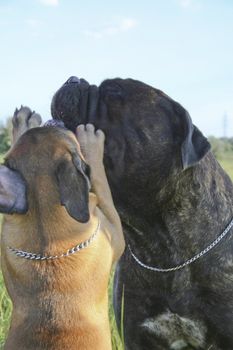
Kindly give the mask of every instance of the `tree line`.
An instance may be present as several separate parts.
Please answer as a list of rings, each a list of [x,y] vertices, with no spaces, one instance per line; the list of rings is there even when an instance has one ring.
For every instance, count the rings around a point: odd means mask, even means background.
[[[228,138],[224,137],[216,138],[218,137],[211,136],[208,138],[211,144],[212,151],[218,160],[221,160],[226,157],[233,158],[233,137]]]
[[[10,147],[11,143],[12,127],[11,119],[13,118],[8,118],[6,122],[1,124],[0,125],[0,154],[3,154],[7,152]]]

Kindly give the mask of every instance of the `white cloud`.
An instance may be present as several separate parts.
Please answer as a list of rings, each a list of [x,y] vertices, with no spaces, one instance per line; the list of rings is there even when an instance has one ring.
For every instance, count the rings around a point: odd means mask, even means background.
[[[41,3],[47,6],[58,6],[59,2],[59,0],[39,0],[40,2]]]
[[[186,8],[190,7],[191,6],[193,1],[191,0],[179,0],[179,3],[181,7]]]
[[[101,28],[97,29],[88,29],[84,31],[84,34],[95,39],[100,39],[104,37],[111,36],[125,32],[126,32],[132,29],[137,26],[138,22],[135,19],[131,18],[123,18],[115,24],[111,25],[107,25]]]
[[[189,9],[198,10],[201,8],[201,2],[198,0],[178,0],[178,2],[179,6],[185,9]]]

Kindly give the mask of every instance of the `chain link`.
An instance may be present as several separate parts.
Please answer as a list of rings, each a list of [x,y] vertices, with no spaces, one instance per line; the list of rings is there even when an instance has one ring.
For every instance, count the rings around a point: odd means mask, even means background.
[[[167,268],[162,268],[154,267],[147,265],[140,261],[138,257],[134,254],[130,246],[129,244],[128,246],[129,250],[131,254],[131,255],[138,264],[142,267],[149,270],[157,272],[163,272],[163,273],[175,271],[179,270],[191,264],[206,254],[216,246],[228,233],[233,226],[233,218],[226,228],[212,243],[199,253],[194,256],[183,263],[179,265],[173,267]]]
[[[78,244],[75,246],[69,249],[64,253],[58,255],[44,256],[41,254],[37,254],[10,247],[8,247],[9,250],[17,256],[20,257],[24,258],[28,260],[37,260],[42,261],[47,260],[45,261],[58,259],[63,257],[67,257],[76,253],[88,247],[93,241],[96,237],[99,231],[100,227],[100,222],[98,219],[98,223],[96,228],[94,232],[91,236],[90,238],[83,242]]]

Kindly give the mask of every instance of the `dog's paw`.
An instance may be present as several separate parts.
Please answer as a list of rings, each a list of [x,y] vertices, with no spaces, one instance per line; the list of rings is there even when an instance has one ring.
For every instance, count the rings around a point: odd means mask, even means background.
[[[12,119],[13,129],[13,143],[15,143],[21,135],[29,129],[40,126],[42,122],[42,120],[41,116],[33,111],[33,113],[30,108],[25,106],[21,106],[21,107],[18,111],[18,109],[15,110],[14,115]]]
[[[95,167],[95,165],[103,162],[104,146],[105,136],[102,130],[99,130],[95,131],[95,129],[94,125],[90,124],[85,124],[87,125],[79,125],[76,130],[76,133],[78,141],[80,145],[81,151],[87,163],[91,166]]]

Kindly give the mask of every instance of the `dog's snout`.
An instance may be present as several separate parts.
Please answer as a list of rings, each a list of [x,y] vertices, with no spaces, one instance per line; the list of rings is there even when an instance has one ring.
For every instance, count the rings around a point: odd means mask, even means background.
[[[80,83],[80,79],[79,78],[75,76],[71,76],[65,83],[65,84],[76,83]]]

